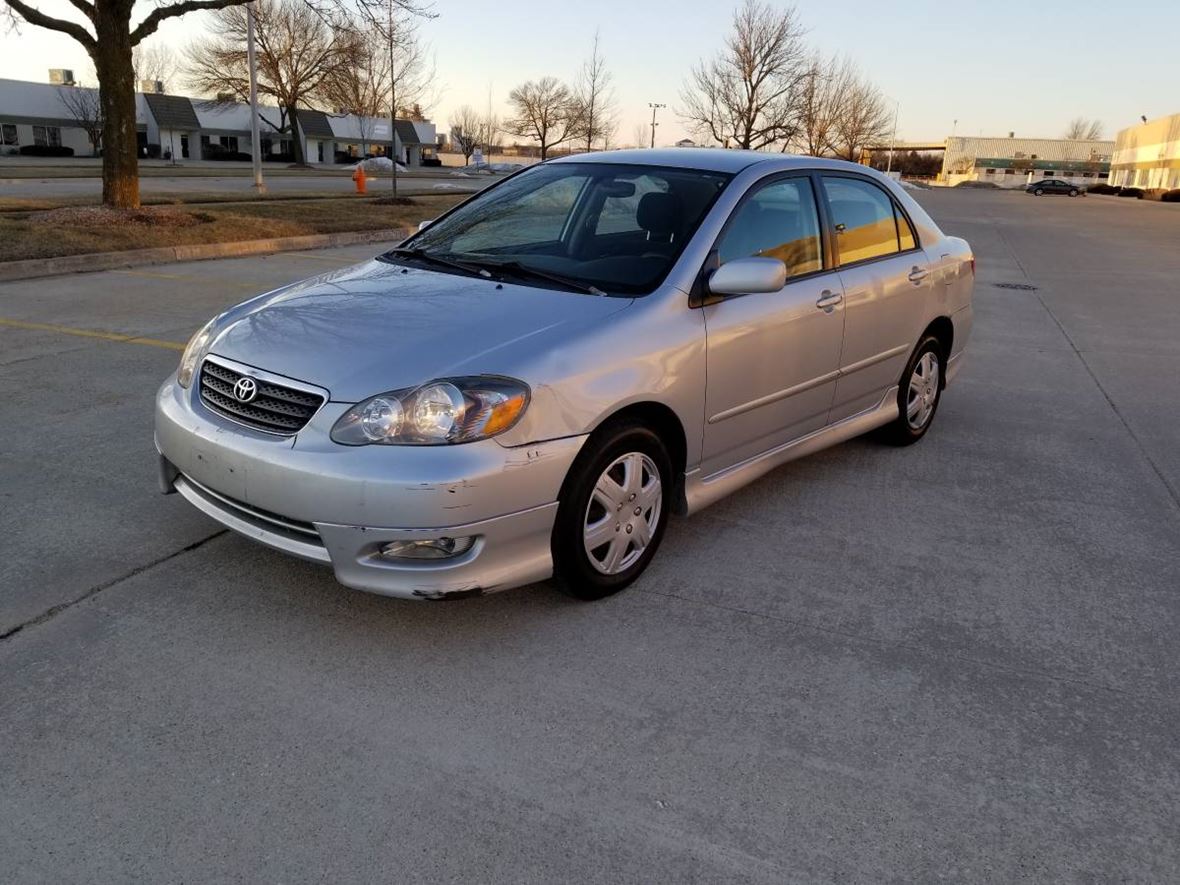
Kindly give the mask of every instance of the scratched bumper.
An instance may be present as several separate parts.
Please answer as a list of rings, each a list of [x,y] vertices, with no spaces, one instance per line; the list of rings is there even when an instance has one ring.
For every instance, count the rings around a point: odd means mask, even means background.
[[[349,404],[328,403],[296,437],[276,437],[237,425],[204,408],[196,397],[170,379],[159,390],[156,407],[156,444],[161,456],[161,480],[165,491],[176,491],[208,515],[237,532],[276,549],[332,566],[341,584],[366,591],[410,598],[441,598],[493,591],[544,579],[551,574],[550,536],[560,487],[585,438],[574,437],[521,447],[505,447],[493,440],[454,446],[422,447],[344,447],[331,442],[327,433]],[[391,540],[476,536],[472,550],[452,560],[399,563],[379,559],[376,552]]]

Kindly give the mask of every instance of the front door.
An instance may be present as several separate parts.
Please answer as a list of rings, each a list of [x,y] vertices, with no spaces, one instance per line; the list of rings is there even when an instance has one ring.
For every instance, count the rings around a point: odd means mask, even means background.
[[[783,289],[774,293],[731,296],[703,307],[707,334],[707,381],[702,473],[707,476],[825,426],[833,398],[844,326],[841,283],[838,275],[825,265],[815,193],[808,175],[779,177],[755,186],[735,210],[717,245],[720,263],[751,256],[780,258],[787,265],[788,279]]]
[[[845,294],[845,334],[838,381],[830,421],[835,422],[879,405],[887,390],[897,385],[926,319],[933,280],[928,261],[904,212],[884,189],[872,181],[856,175],[824,175],[823,184],[835,237],[835,250]]]

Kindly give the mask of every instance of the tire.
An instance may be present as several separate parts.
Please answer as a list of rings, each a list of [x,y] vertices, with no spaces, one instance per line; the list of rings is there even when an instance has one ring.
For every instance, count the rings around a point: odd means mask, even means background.
[[[1079,195],[1079,191],[1076,189],[1071,189],[1069,192],[1069,197],[1076,197]]]
[[[656,433],[634,422],[603,427],[591,437],[571,469],[563,487],[551,541],[555,580],[560,590],[577,599],[597,600],[621,591],[639,577],[655,555],[664,534],[672,504],[673,472],[670,454]],[[590,548],[594,538],[602,538],[603,544]]]
[[[1034,190],[1033,194],[1037,196],[1041,196],[1044,194],[1044,190],[1039,188]]]
[[[898,395],[899,415],[895,420],[881,429],[881,440],[893,445],[904,446],[918,442],[926,434],[933,422],[940,400],[945,381],[945,361],[942,343],[935,336],[927,336],[919,344],[908,363],[900,381]],[[932,383],[923,383],[925,378],[931,378]]]

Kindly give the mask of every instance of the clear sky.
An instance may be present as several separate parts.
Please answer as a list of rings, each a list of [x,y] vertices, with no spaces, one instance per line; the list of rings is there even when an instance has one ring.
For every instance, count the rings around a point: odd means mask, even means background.
[[[1038,3],[992,0],[984,4],[922,0],[885,4],[863,0],[799,0],[797,7],[812,44],[821,51],[847,53],[899,107],[899,139],[941,138],[951,133],[1058,137],[1071,117],[1080,116],[1101,120],[1107,137],[1139,120],[1180,112],[1180,0],[1135,0],[1125,13],[1107,0],[1042,0]],[[523,80],[550,75],[572,81],[588,52],[596,27],[615,84],[621,121],[616,141],[630,144],[650,119],[647,102],[665,103],[656,142],[671,143],[688,133],[674,114],[689,66],[720,48],[736,0],[682,0],[674,3],[643,0],[550,0],[536,3],[435,0],[438,17],[421,28],[435,53],[440,88],[430,115],[443,130],[454,107],[466,103],[485,108],[490,87],[496,109],[504,115],[508,90]],[[72,67],[83,77],[93,77],[85,53],[67,37],[24,24],[21,34],[0,34],[0,77],[45,81],[48,67]],[[151,41],[181,48],[206,27],[203,13],[168,23]],[[55,15],[71,9],[64,0],[39,0],[38,6]],[[151,5],[141,1],[136,8],[141,16]]]

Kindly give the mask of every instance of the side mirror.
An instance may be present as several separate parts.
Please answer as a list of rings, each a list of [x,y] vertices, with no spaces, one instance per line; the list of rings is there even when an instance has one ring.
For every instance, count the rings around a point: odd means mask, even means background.
[[[425,229],[432,223],[433,223],[434,219],[422,220],[424,221],[419,222],[417,230],[421,231]]]
[[[711,274],[708,280],[708,288],[711,293],[719,295],[735,295],[778,292],[786,285],[786,266],[781,260],[767,257],[749,257],[733,260],[723,265]]]

